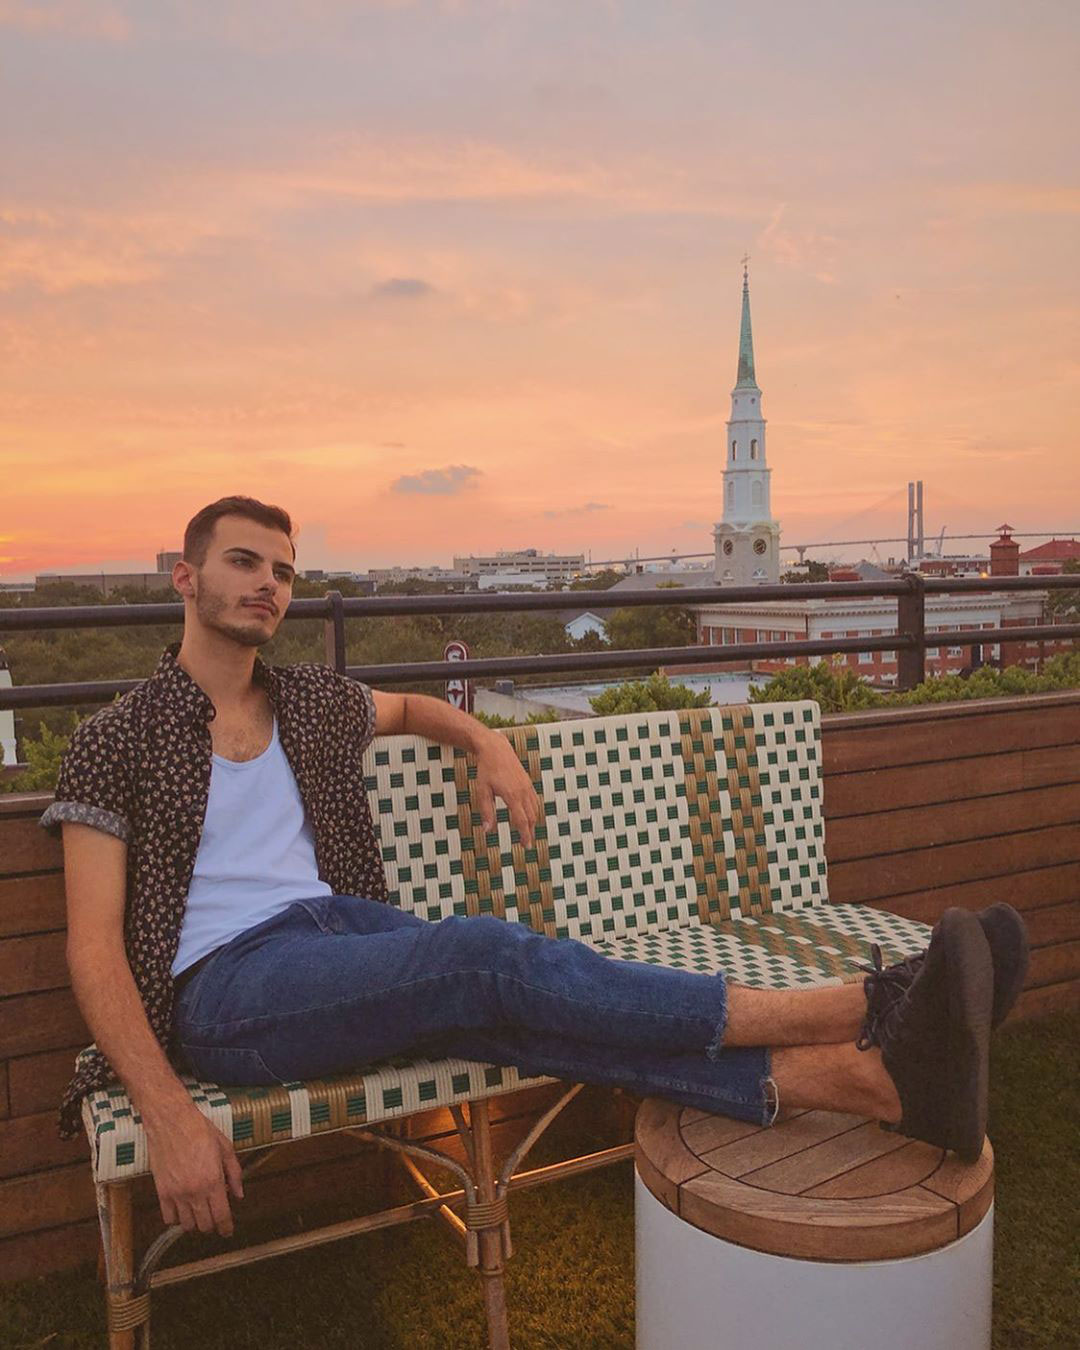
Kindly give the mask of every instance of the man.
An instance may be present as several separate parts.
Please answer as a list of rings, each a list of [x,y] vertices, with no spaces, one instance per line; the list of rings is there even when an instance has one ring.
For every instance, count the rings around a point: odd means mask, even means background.
[[[451,917],[434,924],[388,904],[377,837],[363,784],[362,753],[374,735],[412,732],[474,753],[477,801],[489,829],[500,796],[527,845],[540,815],[537,796],[509,741],[435,698],[374,691],[319,664],[267,667],[255,654],[280,626],[295,580],[292,522],[284,511],[246,497],[228,497],[205,508],[189,522],[172,579],[185,604],[184,640],[166,649],[153,676],[76,728],[42,825],[63,834],[68,912],[68,958],[76,999],[96,1040],[63,1098],[61,1132],[77,1131],[81,1096],[118,1076],[143,1119],[163,1220],[204,1231],[233,1232],[226,1186],[241,1197],[240,1168],[230,1142],[194,1107],[176,1069],[223,1083],[269,1083],[321,1075],[404,1052],[462,1056],[577,1081],[611,1083],[767,1124],[780,1105],[855,1111],[974,1159],[982,1147],[986,1119],[989,1030],[1007,1013],[1023,981],[1028,951],[1023,926],[1011,907],[998,905],[980,915],[949,909],[924,954],[882,971],[879,951],[865,983],[790,992],[750,990],[711,976],[609,958],[578,941],[552,938],[490,916]]]

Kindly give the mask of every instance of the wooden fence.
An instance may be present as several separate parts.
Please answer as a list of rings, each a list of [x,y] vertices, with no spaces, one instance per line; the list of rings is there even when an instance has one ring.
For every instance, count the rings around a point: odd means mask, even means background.
[[[976,909],[1004,899],[1025,913],[1034,947],[1029,979],[1015,1015],[1035,1016],[1076,1004],[1080,996],[1080,691],[829,716],[822,721],[830,897],[835,902],[866,902],[932,923],[949,904]],[[54,1112],[77,1050],[91,1040],[75,1004],[66,971],[62,848],[36,824],[51,795],[0,795],[0,1281],[20,1279],[94,1259],[98,1237],[85,1138],[63,1143],[57,1136]],[[335,1196],[382,1187],[385,1156],[370,1145],[333,1135],[279,1150],[245,1188],[244,1219],[295,1211]],[[557,1090],[540,1087],[524,1098],[492,1104],[496,1150],[519,1137],[526,1119]],[[413,1121],[409,1131],[454,1153],[451,1121],[444,1111]],[[148,1225],[157,1206],[151,1181],[145,1178],[135,1202]],[[625,1112],[612,1109],[605,1128],[629,1139]],[[592,1108],[605,1111],[606,1095],[596,1089]]]

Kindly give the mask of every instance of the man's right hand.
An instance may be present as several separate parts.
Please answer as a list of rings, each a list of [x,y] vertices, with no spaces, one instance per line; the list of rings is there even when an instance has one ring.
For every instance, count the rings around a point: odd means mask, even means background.
[[[228,1198],[229,1189],[238,1200],[243,1198],[241,1167],[231,1143],[215,1125],[188,1102],[187,1108],[176,1113],[165,1123],[151,1124],[145,1121],[150,1166],[154,1177],[163,1220],[167,1225],[180,1224],[186,1231],[217,1232],[225,1238],[233,1235],[233,1220]]]

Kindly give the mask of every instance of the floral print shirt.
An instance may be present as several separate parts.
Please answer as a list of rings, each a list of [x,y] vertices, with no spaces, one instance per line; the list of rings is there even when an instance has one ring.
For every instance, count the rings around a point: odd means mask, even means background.
[[[178,663],[179,641],[165,648],[154,675],[77,726],[62,761],[53,801],[38,823],[57,836],[64,821],[84,823],[127,842],[127,887],[124,926],[125,951],[151,1027],[163,1049],[169,1054],[174,994],[171,968],[177,949],[209,794],[212,747],[209,723],[216,715],[212,701]],[[256,655],[252,680],[264,688],[277,716],[280,742],[294,774],[314,835],[318,874],[336,893],[387,900],[380,845],[365,789],[362,757],[375,732],[375,707],[370,687],[320,664],[270,667]],[[104,1055],[93,1046],[83,1053],[60,1106],[60,1135],[68,1139],[79,1131],[82,1097],[117,1078]]]

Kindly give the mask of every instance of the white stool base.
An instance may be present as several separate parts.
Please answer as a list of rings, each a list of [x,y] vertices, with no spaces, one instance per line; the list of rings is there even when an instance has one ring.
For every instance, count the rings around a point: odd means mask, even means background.
[[[801,1350],[973,1350],[988,1350],[991,1340],[993,1204],[975,1229],[948,1246],[914,1257],[861,1263],[821,1262],[777,1256],[745,1248],[705,1233],[675,1216],[653,1196],[635,1172],[637,1350],[768,1350],[795,1345]]]

